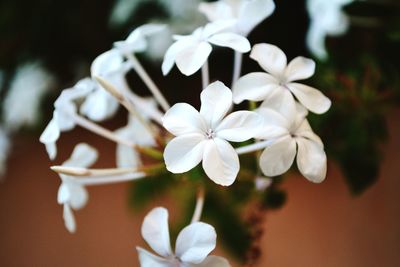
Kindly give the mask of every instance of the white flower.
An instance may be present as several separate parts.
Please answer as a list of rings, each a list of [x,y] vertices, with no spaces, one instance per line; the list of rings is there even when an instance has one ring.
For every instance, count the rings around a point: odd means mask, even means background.
[[[355,0],[307,0],[307,10],[311,20],[307,36],[307,45],[309,49],[314,55],[320,59],[326,59],[328,55],[325,46],[325,39],[327,35],[332,36],[337,36],[343,34],[348,30],[349,24],[349,19],[342,9],[344,6],[354,1]]]
[[[148,38],[160,32],[167,27],[161,24],[146,24],[137,28],[130,33],[126,40],[122,41],[115,42],[114,45],[116,49],[120,51],[122,55],[134,53],[143,52],[147,49],[148,45]]]
[[[6,163],[10,149],[11,144],[10,143],[10,139],[7,132],[1,127],[0,128],[0,176],[4,175],[6,171]]]
[[[276,107],[280,106],[280,112],[287,112],[291,113],[295,110],[294,100],[292,94],[296,97],[299,102],[312,112],[319,114],[326,112],[331,107],[331,101],[318,90],[306,85],[294,82],[295,81],[309,78],[315,73],[315,62],[310,59],[302,57],[297,57],[287,64],[287,58],[283,51],[274,45],[264,43],[255,45],[252,50],[250,57],[258,62],[261,67],[268,73],[258,72],[250,73],[240,78],[235,84],[233,88],[234,96],[234,102],[239,103],[245,100],[260,101],[264,100],[264,105],[268,107],[270,105]]]
[[[191,35],[181,36],[174,36],[176,42],[172,44],[166,52],[162,66],[162,70],[164,75],[169,73],[175,63],[180,71],[188,77],[199,70],[207,60],[212,50],[211,44],[224,47],[229,47],[239,52],[244,53],[250,51],[250,44],[247,39],[237,34],[225,31],[233,26],[232,21],[224,21],[222,22],[209,23],[204,27],[197,28]]]
[[[155,146],[156,144],[152,134],[150,133],[148,129],[138,118],[129,115],[129,120],[127,125],[115,131],[116,135],[127,140],[130,140],[136,144],[142,146]],[[141,160],[139,155],[135,149],[129,146],[122,144],[117,144],[116,156],[117,166],[121,168],[128,167],[136,167],[141,165]]]
[[[320,183],[325,179],[327,168],[327,159],[324,150],[324,146],[321,140],[312,130],[306,118],[307,110],[302,106],[297,103],[296,109],[292,114],[287,113],[283,115],[275,110],[262,107],[258,109],[258,113],[265,119],[265,127],[263,131],[260,131],[259,139],[272,139],[273,143],[263,151],[260,157],[260,166],[263,173],[268,176],[274,176],[281,175],[289,169],[293,162],[296,155],[296,146],[297,148],[297,165],[300,173],[310,181],[316,183]],[[270,131],[273,126],[275,131]]]
[[[23,126],[33,126],[37,121],[40,111],[40,105],[44,95],[48,93],[54,82],[53,76],[38,62],[30,62],[19,66],[13,78],[12,82],[4,100],[3,111],[4,126],[10,130],[13,131],[17,130]]]
[[[232,104],[232,92],[222,83],[217,81],[211,84],[202,91],[201,96],[201,108],[199,112],[190,105],[185,103],[179,103],[174,105],[165,115],[163,119],[163,124],[166,129],[177,137],[171,140],[167,145],[164,152],[164,159],[168,170],[174,173],[183,173],[188,171],[193,168],[201,162],[204,170],[208,177],[216,183],[222,185],[227,186],[232,184],[236,178],[240,167],[238,156],[234,149],[227,141],[240,142],[248,140],[254,137],[262,122],[262,118],[254,112],[248,111],[237,111],[225,116],[230,109]]]
[[[92,77],[98,76],[104,79],[116,88],[122,92],[130,89],[126,81],[125,76],[131,67],[130,63],[124,61],[123,57],[117,49],[111,49],[98,56],[93,62],[91,66],[91,73]],[[96,88],[87,97],[80,108],[80,113],[85,115],[93,121],[102,121],[109,118],[115,114],[119,106],[117,99],[116,99],[96,82]]]
[[[235,19],[235,32],[236,32],[244,36],[246,36],[260,23],[272,14],[275,9],[275,5],[273,0],[219,0],[219,1],[208,3],[201,3],[199,6],[199,10],[206,15],[206,17],[211,21],[226,20]]]
[[[88,194],[86,190],[83,185],[79,183],[76,179],[67,175],[60,174],[60,176],[62,183],[59,188],[58,193],[57,200],[60,205],[63,205],[63,217],[65,225],[68,231],[72,233],[76,231],[76,225],[74,217],[72,210],[78,210],[85,206],[87,202],[88,198]],[[74,149],[70,158],[62,164],[62,166],[69,167],[88,167],[94,163],[97,160],[98,154],[96,150],[88,145],[83,143],[79,143]]]
[[[201,222],[195,222],[182,229],[177,238],[175,248],[175,253],[172,252],[170,241],[168,222],[168,212],[165,208],[159,207],[153,209],[145,218],[141,230],[142,236],[148,244],[159,256],[153,254],[140,247],[137,247],[141,267],[229,267],[230,265],[227,260],[221,257],[207,255],[216,247],[216,234],[215,230],[211,225]]]
[[[76,84],[73,88],[65,89],[54,103],[55,109],[53,113],[53,117],[43,132],[40,137],[40,142],[44,144],[51,160],[53,160],[57,154],[56,142],[60,136],[60,132],[72,130],[75,126],[75,122],[71,116],[71,114],[76,114],[77,108],[74,102],[77,98],[78,99],[85,97],[88,93],[92,91],[94,86],[93,82],[89,79],[83,79]]]

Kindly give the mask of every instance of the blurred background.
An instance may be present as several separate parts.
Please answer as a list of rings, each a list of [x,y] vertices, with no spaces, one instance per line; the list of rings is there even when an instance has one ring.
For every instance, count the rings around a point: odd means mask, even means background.
[[[251,259],[256,259],[254,266],[400,266],[400,213],[398,189],[400,185],[400,107],[400,3],[395,0],[366,0],[362,1],[336,0],[276,0],[276,11],[248,36],[252,44],[266,42],[279,46],[290,59],[302,54],[317,61],[317,72],[308,83],[319,89],[332,99],[333,105],[329,112],[321,116],[310,116],[310,124],[324,142],[329,160],[328,177],[321,185],[311,184],[299,175],[295,168],[287,175],[273,179],[272,185],[258,195],[257,202],[248,197],[250,191],[248,183],[239,179],[228,196],[211,193],[207,196],[204,219],[217,227],[219,245],[216,252],[229,258],[233,266],[242,266]],[[0,185],[0,266],[138,266],[135,245],[146,246],[140,235],[140,226],[146,213],[158,204],[168,207],[171,214],[171,227],[181,227],[194,204],[194,199],[189,199],[171,184],[156,187],[150,183],[141,183],[91,187],[89,204],[76,214],[78,230],[73,236],[64,229],[62,217],[62,207],[57,204],[56,198],[60,180],[48,167],[66,160],[77,143],[86,142],[99,149],[101,157],[96,167],[112,167],[115,163],[115,145],[82,129],[63,134],[58,143],[60,153],[55,162],[51,162],[38,138],[52,116],[53,102],[64,88],[71,87],[80,79],[90,75],[90,64],[96,56],[110,49],[114,41],[123,40],[136,27],[148,22],[167,23],[171,33],[186,34],[207,22],[205,17],[197,12],[198,0],[76,0],[66,1],[44,0],[0,0],[0,171],[2,178]],[[160,62],[169,42],[156,42],[146,54],[137,55],[171,102],[189,102],[198,107],[201,78],[199,73],[189,77],[182,76],[176,69],[166,77],[161,75]],[[218,48],[210,59],[211,78],[230,84],[232,51]],[[126,76],[135,92],[143,96],[149,93],[133,71]],[[106,128],[115,129],[124,124],[126,115],[121,109],[116,117],[103,123]],[[257,65],[245,56],[243,74],[260,69]]]

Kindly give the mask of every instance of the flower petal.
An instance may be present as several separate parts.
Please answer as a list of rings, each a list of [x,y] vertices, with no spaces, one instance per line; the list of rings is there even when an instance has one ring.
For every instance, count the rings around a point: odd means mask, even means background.
[[[144,219],[141,229],[141,233],[143,237],[152,249],[160,255],[164,257],[168,257],[172,255],[172,251],[170,243],[169,229],[168,224],[168,212],[165,208],[157,207],[152,210],[148,213]]]
[[[233,97],[234,103],[238,104],[245,100],[261,101],[267,98],[269,94],[271,94],[274,89],[278,87],[278,81],[274,77],[269,74],[261,72],[254,72],[243,76],[235,83],[232,89],[233,93]]]
[[[324,95],[318,90],[309,86],[298,83],[289,83],[287,86],[296,97],[302,105],[303,105],[309,110],[317,114],[322,114],[329,110],[331,106],[331,101]]]
[[[208,256],[204,261],[199,264],[195,264],[190,266],[191,267],[231,267],[231,266],[228,261],[225,258],[217,256],[210,255],[212,256]]]
[[[162,119],[163,125],[169,132],[176,136],[185,134],[194,133],[204,134],[207,130],[207,128],[204,120],[198,111],[190,105],[185,103],[177,103],[172,107],[168,110]]]
[[[75,233],[76,231],[76,224],[73,212],[68,204],[64,204],[66,205],[63,205],[63,217],[65,226],[70,233]]]
[[[167,260],[157,256],[153,254],[142,248],[138,247],[137,248],[138,256],[140,264],[141,267],[171,267],[173,266],[170,261]]]
[[[185,227],[179,234],[177,238],[176,245],[176,256],[179,257],[182,262],[191,263],[197,264],[203,262],[210,252],[215,248],[216,244],[216,234],[215,230],[211,225],[201,222],[195,222]]]
[[[261,107],[264,107],[272,109],[278,112],[283,116],[284,116],[289,123],[289,125],[293,123],[295,121],[297,113],[296,107],[296,103],[293,96],[290,91],[285,88],[281,86],[275,90],[265,99],[261,105]]]
[[[262,130],[259,131],[256,138],[263,139],[271,139],[279,137],[289,133],[288,130],[290,126],[288,121],[284,116],[275,110],[269,108],[261,107],[257,109],[257,113],[264,119]]]
[[[60,131],[58,127],[57,121],[53,118],[46,127],[39,139],[41,143],[45,143],[43,144],[49,143],[53,143],[57,141],[60,135]]]
[[[201,106],[200,113],[206,121],[207,125],[213,129],[216,127],[232,106],[232,94],[231,90],[227,87],[220,81],[216,81],[207,86],[201,93]]]
[[[212,36],[208,39],[209,42],[215,45],[224,47],[228,47],[241,53],[246,53],[250,51],[251,47],[249,41],[244,37],[240,35],[234,33],[230,33],[226,32],[227,33],[222,33],[216,34]]]
[[[102,88],[98,88],[87,96],[85,100],[80,107],[80,113],[85,115],[89,118],[94,121],[101,121],[105,120],[109,118],[115,114],[119,106],[118,101],[109,93]]]
[[[325,179],[327,170],[327,158],[325,152],[321,146],[317,143],[313,141],[303,138],[296,138],[297,143],[298,147],[297,160],[297,164],[298,168],[302,175],[306,177],[310,181],[316,183],[320,183]]]
[[[202,29],[201,36],[199,37],[206,39],[213,35],[229,29],[233,27],[235,23],[235,20],[233,19],[227,19],[223,20],[217,20],[217,21],[206,24]]]
[[[316,142],[323,150],[324,146],[320,137],[315,134],[312,129],[308,121],[309,120],[304,119],[296,131],[296,136],[300,136],[315,142]]]
[[[177,53],[175,60],[176,64],[178,68],[184,75],[189,76],[193,74],[199,70],[204,64],[207,60],[212,50],[212,48],[210,44],[206,42],[199,42],[201,43],[196,43],[181,51]]]
[[[296,143],[294,139],[288,136],[281,139],[279,139],[263,151],[260,157],[260,167],[263,173],[267,176],[275,176],[280,175],[287,171],[291,166],[294,160],[296,153]]]
[[[208,140],[205,147],[202,165],[204,170],[208,177],[216,183],[224,186],[228,186],[232,184],[235,180],[239,171],[240,167],[238,155],[232,146],[226,141],[222,139],[218,138],[211,139],[213,140]]]
[[[256,113],[251,111],[238,111],[230,114],[225,118],[222,121],[215,130],[217,134],[217,137],[230,141],[235,142],[242,142],[248,140],[252,138],[262,129],[263,121],[262,117]]]
[[[246,36],[252,31],[254,27],[255,27],[265,19],[271,15],[275,9],[275,3],[271,0],[254,0],[250,1],[242,1],[242,6],[239,10],[239,14],[238,19],[239,21],[237,27],[240,33]]]
[[[315,72],[315,62],[311,59],[299,56],[299,57],[294,58],[288,65],[285,71],[286,82],[287,81],[288,82],[310,78]]]
[[[182,51],[187,49],[193,45],[192,43],[186,41],[186,39],[184,40],[177,41],[170,46],[167,50],[164,56],[164,59],[162,65],[162,71],[164,76],[168,74],[174,65],[177,55]]]
[[[175,173],[182,173],[186,172],[190,170],[200,163],[202,159],[205,145],[205,136],[197,133],[187,134],[176,137],[169,142],[166,147],[164,151],[164,158],[166,167],[170,172]]]
[[[286,68],[287,60],[286,56],[283,51],[279,48],[277,46],[265,43],[261,43],[263,44],[258,44],[254,45],[251,52],[250,57],[251,58],[258,62],[263,69],[278,78],[282,77]]]
[[[69,159],[62,164],[63,166],[76,167],[88,167],[95,163],[98,157],[98,153],[96,149],[92,147],[85,143],[80,143],[75,146],[75,147]]]
[[[139,155],[136,151],[136,150],[131,147],[121,144],[117,144],[116,151],[116,163],[117,167],[122,168],[126,168],[130,167],[134,168],[140,166],[141,164],[141,159]]]

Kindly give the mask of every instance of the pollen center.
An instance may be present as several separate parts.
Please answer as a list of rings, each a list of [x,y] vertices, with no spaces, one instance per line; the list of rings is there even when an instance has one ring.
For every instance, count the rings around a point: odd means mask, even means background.
[[[208,131],[206,133],[206,137],[209,139],[213,139],[215,137],[215,133],[213,129],[208,129]]]

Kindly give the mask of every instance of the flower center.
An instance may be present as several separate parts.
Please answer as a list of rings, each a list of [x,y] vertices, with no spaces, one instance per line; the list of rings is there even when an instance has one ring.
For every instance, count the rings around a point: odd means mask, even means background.
[[[208,131],[206,133],[206,138],[209,139],[213,139],[216,135],[216,134],[213,129],[208,129]]]

